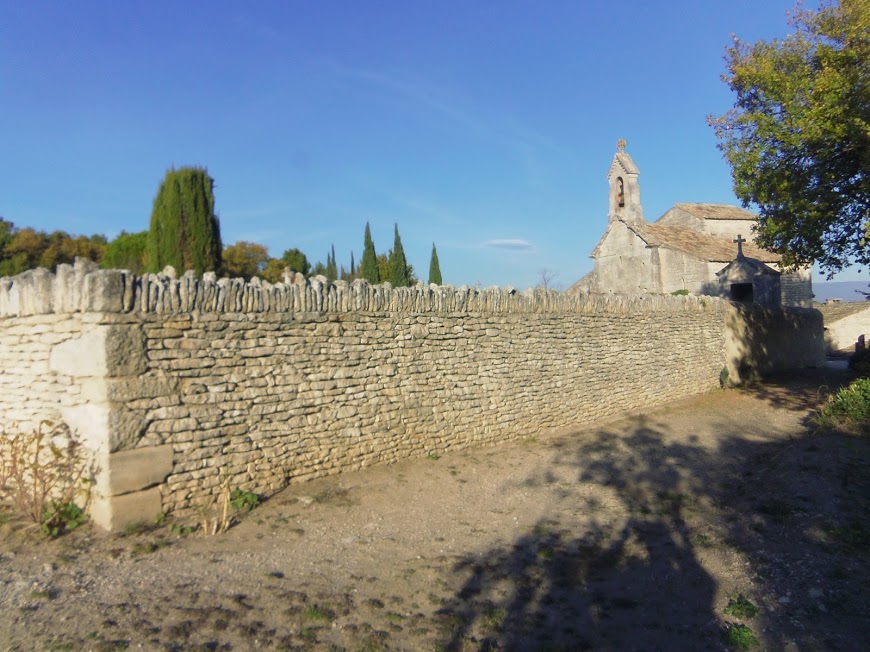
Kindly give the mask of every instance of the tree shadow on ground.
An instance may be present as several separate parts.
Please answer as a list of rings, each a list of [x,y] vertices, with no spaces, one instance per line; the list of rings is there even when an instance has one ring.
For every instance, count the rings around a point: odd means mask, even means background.
[[[723,423],[724,436],[713,447],[694,436],[674,438],[666,426],[640,418],[624,431],[600,430],[591,437],[558,439],[551,460],[528,484],[549,483],[553,488],[554,514],[566,515],[566,501],[573,501],[575,518],[545,518],[509,544],[464,558],[454,569],[462,586],[439,613],[445,650],[671,650],[728,649],[723,636],[728,620],[720,584],[729,579],[729,568],[738,568],[736,588],[748,594],[761,610],[748,624],[767,649],[858,649],[870,634],[862,603],[868,575],[866,508],[870,494],[866,469],[869,442],[832,434],[796,433],[798,437],[777,441],[749,441]]]

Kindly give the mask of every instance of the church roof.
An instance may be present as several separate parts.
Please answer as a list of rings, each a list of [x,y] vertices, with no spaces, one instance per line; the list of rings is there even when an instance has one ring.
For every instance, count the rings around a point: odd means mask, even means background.
[[[758,216],[746,210],[735,206],[720,204],[690,203],[676,203],[673,208],[682,210],[697,218],[713,220],[736,220],[757,221]]]
[[[627,223],[625,224],[650,246],[658,246],[677,250],[709,262],[731,262],[737,254],[737,245],[729,238],[703,233],[691,228],[651,223]],[[779,263],[780,257],[776,254],[761,248],[747,241],[743,246],[745,255],[766,263]]]
[[[618,151],[614,157],[614,164],[617,160],[627,174],[639,174],[639,170],[629,155],[623,151]]]

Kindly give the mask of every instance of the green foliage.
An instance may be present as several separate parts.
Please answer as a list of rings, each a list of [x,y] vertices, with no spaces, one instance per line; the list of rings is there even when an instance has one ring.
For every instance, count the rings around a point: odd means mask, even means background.
[[[720,387],[725,388],[730,387],[730,373],[727,367],[723,367],[720,371],[719,378]]]
[[[723,637],[727,645],[733,649],[746,650],[759,645],[759,641],[750,628],[746,625],[734,623],[728,623],[723,633]]]
[[[239,489],[234,489],[230,494],[230,504],[235,510],[239,511],[243,510],[250,511],[259,506],[262,501],[262,496],[251,492]]]
[[[442,285],[443,283],[438,256],[434,242],[433,243],[429,267],[428,282],[430,284]]]
[[[296,248],[285,250],[281,257],[281,262],[292,271],[298,272],[307,276],[311,268],[309,261],[303,252]]]
[[[247,241],[240,241],[223,249],[223,272],[231,278],[243,278],[248,281],[254,276],[258,276],[269,260],[268,250],[265,246]]]
[[[368,221],[365,228],[364,245],[362,260],[360,266],[360,278],[364,279],[370,283],[375,284],[382,282],[378,266],[378,258],[372,238]]]
[[[102,259],[106,244],[106,237],[101,235],[85,236],[71,236],[62,230],[48,233],[29,228],[17,229],[13,223],[0,218],[0,276],[12,276],[37,267],[43,267],[54,271],[59,264],[73,264],[76,257],[83,257],[98,262]]]
[[[325,274],[329,282],[334,282],[338,277],[338,273],[334,245],[332,245],[330,255],[329,253],[327,257],[326,274]]]
[[[736,40],[726,53],[727,73],[723,78],[737,95],[734,107],[721,117],[708,119],[720,142],[719,146],[731,166],[735,192],[745,205],[757,204],[760,215],[757,243],[781,254],[786,267],[817,261],[824,272],[833,273],[850,264],[870,265],[870,45],[870,4],[865,0],[825,0],[817,12],[797,8],[790,22],[796,31],[785,39],[748,45]]]
[[[730,599],[724,611],[724,615],[729,615],[741,620],[746,620],[754,618],[757,614],[758,610],[754,604],[742,595],[737,596],[728,598]]]
[[[64,533],[73,530],[87,522],[87,514],[73,502],[65,502],[51,501],[50,505],[47,506],[41,520],[41,531],[52,538],[55,538]]]
[[[676,296],[685,296],[689,295],[689,291],[686,289],[680,289],[682,290],[678,290],[671,292],[671,295]]]
[[[122,231],[117,237],[106,245],[101,263],[101,267],[105,269],[126,269],[135,274],[142,274],[146,268],[145,254],[148,236],[148,232],[129,233]]]
[[[870,434],[870,377],[856,380],[829,399],[825,406],[812,418],[819,427],[827,428],[853,430],[866,434]]]
[[[148,271],[158,272],[168,265],[173,266],[179,273],[191,269],[200,274],[206,271],[216,271],[220,269],[222,248],[219,223],[214,210],[214,181],[204,168],[186,167],[177,170],[173,168],[167,172],[154,201],[147,246]]]
[[[303,614],[304,617],[310,620],[329,622],[333,620],[336,616],[335,611],[322,605],[314,604],[310,604],[304,609]]]
[[[393,287],[407,287],[411,285],[408,264],[402,244],[397,224],[394,224],[394,245],[389,257],[390,267],[390,274],[389,279]]]

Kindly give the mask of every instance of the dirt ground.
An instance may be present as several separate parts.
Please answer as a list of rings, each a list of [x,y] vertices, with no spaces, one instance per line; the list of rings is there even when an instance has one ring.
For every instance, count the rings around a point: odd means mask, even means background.
[[[765,650],[865,650],[870,642],[868,524],[870,439],[807,430],[807,413],[825,392],[848,379],[846,372],[827,369],[771,379],[752,389],[719,391],[623,419],[496,447],[471,449],[291,486],[246,515],[227,533],[209,537],[181,534],[164,524],[108,537],[87,526],[51,542],[5,517],[0,544],[0,650],[725,650],[727,625],[735,636],[753,634]],[[758,607],[754,617],[741,597]]]

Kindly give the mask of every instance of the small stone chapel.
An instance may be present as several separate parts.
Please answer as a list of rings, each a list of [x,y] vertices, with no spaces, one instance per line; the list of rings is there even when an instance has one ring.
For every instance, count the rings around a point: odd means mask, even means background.
[[[741,302],[767,305],[810,306],[813,298],[810,269],[803,269],[793,273],[779,272],[780,256],[755,245],[750,239],[757,216],[750,212],[730,205],[694,203],[677,203],[655,222],[649,224],[644,218],[638,180],[639,170],[625,149],[625,141],[620,139],[607,176],[609,187],[609,211],[607,228],[591,255],[594,261],[594,269],[570,288],[568,292],[659,294],[686,291],[691,294],[718,296]]]

